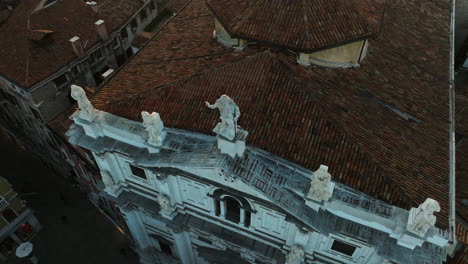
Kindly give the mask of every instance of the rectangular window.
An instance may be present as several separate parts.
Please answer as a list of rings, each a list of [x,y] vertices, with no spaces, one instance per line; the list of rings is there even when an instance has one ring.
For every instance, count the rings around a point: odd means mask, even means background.
[[[67,83],[68,81],[68,80],[65,74],[63,74],[53,80],[53,82],[57,88],[61,87]]]
[[[130,24],[132,32],[136,32],[138,24],[137,23],[136,18],[134,18],[131,22]]]
[[[20,240],[25,241],[27,241],[33,234],[33,227],[28,222],[24,222],[26,223],[21,224],[19,228],[14,232]]]
[[[130,168],[133,175],[144,179],[147,179],[144,169],[130,165]]]
[[[146,9],[142,9],[140,13],[140,18],[142,21],[146,20],[147,16]]]
[[[336,240],[334,240],[334,241],[331,248],[333,250],[349,256],[352,256],[354,253],[356,249],[357,248],[353,246],[343,242]]]
[[[120,34],[123,40],[124,39],[128,38],[128,33],[126,27],[124,27],[120,32]]]
[[[119,43],[117,38],[114,38],[112,42],[112,47],[115,49],[119,48]]]
[[[77,65],[71,68],[71,73],[74,75],[72,76],[77,76],[79,73],[79,66]]]
[[[9,203],[8,202],[4,197],[0,196],[0,211],[9,206]]]
[[[101,49],[99,49],[95,51],[93,55],[93,62],[96,62],[101,60],[103,56]]]

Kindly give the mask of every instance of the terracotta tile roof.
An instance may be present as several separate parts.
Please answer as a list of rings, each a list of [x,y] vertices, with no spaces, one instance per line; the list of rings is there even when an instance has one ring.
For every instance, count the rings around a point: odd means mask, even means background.
[[[447,263],[452,264],[467,264],[468,262],[468,246],[466,245],[464,245],[462,249],[458,252],[456,254],[453,259],[449,262]]]
[[[75,57],[72,47],[68,40],[77,35],[85,44],[85,50],[91,47],[100,40],[94,24],[99,19],[103,19],[109,32],[116,30],[126,22],[142,5],[140,0],[115,1],[111,0],[98,0],[99,14],[94,13],[88,5],[83,0],[62,0],[46,8],[33,12],[40,0],[22,0],[12,13],[7,22],[0,27],[0,33],[2,37],[0,44],[0,55],[2,59],[0,65],[0,74],[21,86],[27,88],[44,79],[62,68]],[[44,44],[29,39],[30,30],[49,30],[53,32]]]
[[[437,169],[444,160],[436,155],[427,155],[427,151],[436,153],[439,143],[438,134],[434,136],[421,132],[416,136],[412,136],[415,131],[428,125],[408,122],[375,101],[367,94],[353,87],[346,90],[340,87],[340,91],[333,91],[338,99],[341,92],[348,105],[340,107],[334,99],[329,99],[327,80],[316,73],[314,81],[304,82],[296,78],[295,70],[268,51],[254,57],[200,74],[179,82],[154,89],[125,100],[106,105],[100,109],[129,119],[141,121],[140,114],[142,110],[159,112],[166,126],[209,134],[218,121],[218,112],[207,109],[203,104],[203,100],[214,101],[222,94],[227,94],[233,97],[241,109],[242,117],[239,124],[249,131],[248,143],[315,171],[321,163],[329,166],[334,179],[375,197],[404,208],[410,208],[414,201],[422,201],[427,197],[433,197],[443,204],[446,202],[445,193],[438,194],[435,189],[447,189],[443,174],[429,172]],[[447,205],[443,210],[440,225],[444,224]],[[418,137],[425,138],[426,147]],[[427,167],[432,162],[438,166]],[[419,176],[426,174],[426,180]],[[409,158],[407,152],[414,156]],[[434,189],[428,187],[429,182]]]
[[[296,50],[308,52],[322,48],[339,44],[347,43],[377,35],[379,31],[380,20],[383,15],[384,7],[384,0],[303,0],[299,1],[293,0],[206,0],[207,5],[231,36],[234,37],[284,46]]]
[[[456,98],[456,104],[455,102],[456,110],[455,116],[456,120],[456,132],[468,138],[468,98],[462,95],[457,95]]]
[[[468,100],[465,96],[457,95],[455,104],[456,108],[455,114],[456,120],[456,129],[458,142],[456,148],[456,206],[457,214],[466,222],[468,222]]]
[[[360,69],[346,70],[313,67],[305,68],[297,65],[293,56],[282,50],[259,53],[260,47],[249,47],[243,52],[233,52],[225,48],[210,37],[214,27],[213,17],[201,0],[193,0],[178,13],[179,14],[90,99],[97,108],[131,119],[140,120],[140,111],[158,111],[167,126],[187,129],[210,134],[218,118],[217,113],[204,107],[202,101],[213,101],[223,93],[233,96],[243,113],[239,123],[249,132],[248,143],[311,169],[316,169],[320,163],[329,165],[334,179],[389,203],[408,209],[421,203],[428,197],[438,200],[443,210],[438,215],[437,225],[445,229],[448,225],[448,125],[448,86],[450,1],[446,0],[424,2],[394,1],[388,3],[381,36],[370,41],[368,53]],[[429,50],[426,43],[432,43]]]
[[[458,241],[466,245],[468,245],[468,229],[466,224],[462,223],[460,222],[462,221],[456,221],[456,237]]]

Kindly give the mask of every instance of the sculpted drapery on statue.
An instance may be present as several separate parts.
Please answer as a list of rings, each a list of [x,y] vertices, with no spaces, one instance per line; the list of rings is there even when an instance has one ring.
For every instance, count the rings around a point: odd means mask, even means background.
[[[233,100],[226,95],[222,95],[219,99],[216,100],[215,104],[211,105],[209,102],[205,102],[206,106],[212,109],[218,108],[220,112],[220,116],[221,122],[217,124],[217,125],[213,130],[213,132],[230,140],[234,140],[237,130],[237,121],[240,116],[240,112],[239,107],[235,104]]]
[[[439,212],[441,208],[438,202],[433,199],[427,198],[424,203],[423,203],[417,208],[413,208],[410,210],[407,228],[409,231],[419,236],[424,237],[428,230],[435,225],[436,221],[436,216],[433,216],[434,212]]]
[[[165,135],[163,131],[164,125],[162,120],[161,119],[159,114],[155,112],[149,113],[145,111],[141,112],[141,113],[143,121],[143,124],[145,128],[148,133],[148,143],[152,145],[161,145],[164,139]]]
[[[80,109],[79,117],[83,119],[91,122],[96,116],[97,115],[96,111],[86,96],[86,94],[84,90],[80,87],[76,85],[71,85],[71,97],[75,100],[77,101],[79,109]]]
[[[321,165],[318,170],[313,173],[311,177],[311,186],[307,195],[307,198],[320,202],[323,201],[328,201],[332,195],[332,193],[330,190],[331,179],[331,175],[328,171],[328,167],[324,165]]]

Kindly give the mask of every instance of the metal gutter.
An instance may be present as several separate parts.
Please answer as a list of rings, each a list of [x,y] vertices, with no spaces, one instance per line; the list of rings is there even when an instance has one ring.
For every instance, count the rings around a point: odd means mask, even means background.
[[[455,145],[455,93],[454,70],[454,59],[455,53],[454,49],[455,39],[455,0],[452,0],[451,15],[450,38],[450,46],[449,83],[449,103],[450,125],[450,144],[449,177],[450,177],[449,182],[450,185],[449,190],[449,225],[452,237],[453,244],[456,240],[455,227],[456,210],[455,205],[455,178],[456,174],[455,159],[455,154],[456,150]]]

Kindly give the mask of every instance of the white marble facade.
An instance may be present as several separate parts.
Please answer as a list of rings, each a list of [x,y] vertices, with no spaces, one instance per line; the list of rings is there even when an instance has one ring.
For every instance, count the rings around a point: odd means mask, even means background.
[[[98,111],[92,120],[83,120],[79,112],[71,116],[75,123],[68,133],[71,143],[89,149],[93,154],[104,177],[106,195],[114,198],[120,206],[122,214],[138,247],[141,263],[173,263],[196,264],[210,263],[210,258],[225,254],[236,263],[379,263],[384,263],[387,256],[380,255],[382,244],[371,237],[364,238],[349,236],[334,230],[323,231],[311,227],[315,223],[305,223],[289,209],[272,200],[259,184],[253,184],[239,178],[230,171],[225,171],[220,164],[234,158],[221,152],[215,147],[217,141],[216,137],[163,127],[159,132],[167,135],[156,145],[147,145],[148,133],[143,124]],[[432,247],[444,247],[448,240],[433,227],[425,238],[406,231],[406,220],[409,216],[408,210],[385,205],[402,216],[397,219],[388,218],[343,202],[336,192],[352,191],[333,182],[333,175],[327,174],[327,192],[324,199],[311,199],[309,193],[310,185],[302,192],[292,188],[293,197],[297,197],[308,214],[321,214],[333,221],[345,220],[357,226],[363,226],[391,242],[394,249],[406,252],[419,251],[423,243]],[[159,152],[167,146],[179,142],[181,138],[198,141],[197,146],[215,151],[212,156],[198,156],[197,152]],[[314,178],[320,178],[316,173],[325,171],[312,172],[296,166],[303,175],[305,184],[314,184]],[[122,200],[129,193],[138,198],[132,201]],[[128,154],[126,145],[141,151]],[[122,125],[121,129],[114,127],[116,123]],[[283,168],[290,168],[291,164],[285,164]],[[112,142],[104,149],[105,142]],[[282,160],[278,159],[278,164],[283,164]],[[399,259],[398,252],[393,257]],[[261,156],[263,152],[254,152]],[[194,145],[187,142],[187,147]]]

